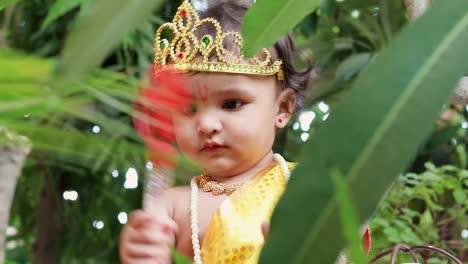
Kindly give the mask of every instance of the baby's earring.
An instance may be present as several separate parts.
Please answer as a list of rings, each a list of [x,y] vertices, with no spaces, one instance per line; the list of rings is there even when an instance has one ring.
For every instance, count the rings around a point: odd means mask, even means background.
[[[283,120],[281,117],[278,117],[277,120],[277,126],[280,127],[282,126]]]

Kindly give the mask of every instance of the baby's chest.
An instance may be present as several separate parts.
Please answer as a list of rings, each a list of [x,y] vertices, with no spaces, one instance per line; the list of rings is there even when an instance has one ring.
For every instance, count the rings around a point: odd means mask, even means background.
[[[175,219],[179,226],[179,230],[176,236],[177,244],[176,246],[178,250],[189,256],[193,256],[192,241],[191,219],[190,212],[190,200],[185,203],[178,203],[175,209]],[[202,246],[206,231],[210,223],[212,217],[226,197],[227,196],[213,196],[211,193],[199,192],[198,207],[198,219],[199,237],[200,245]]]

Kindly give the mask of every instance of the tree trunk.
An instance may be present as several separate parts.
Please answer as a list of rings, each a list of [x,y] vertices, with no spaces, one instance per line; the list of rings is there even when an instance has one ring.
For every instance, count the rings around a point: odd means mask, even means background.
[[[26,138],[12,134],[0,126],[0,264],[3,264],[5,260],[5,255],[4,251],[5,245],[5,236],[9,218],[9,213],[16,185],[17,179],[19,176],[25,160],[30,150],[30,143]]]
[[[58,181],[52,183],[52,178],[47,168],[44,168],[44,173],[37,211],[36,222],[36,230],[35,241],[32,247],[32,264],[50,264],[57,263],[57,251],[60,234],[63,224],[63,205],[59,194],[63,193],[63,190],[61,182],[61,177],[57,177]]]

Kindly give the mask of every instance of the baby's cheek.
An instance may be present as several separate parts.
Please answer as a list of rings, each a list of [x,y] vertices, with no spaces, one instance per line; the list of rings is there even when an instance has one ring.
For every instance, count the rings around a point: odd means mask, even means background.
[[[241,142],[245,144],[253,143],[257,140],[260,135],[259,136],[259,131],[256,126],[252,125],[249,126],[245,125],[244,126],[240,126],[236,127],[234,133],[233,132],[234,142]]]
[[[177,145],[181,148],[181,150],[185,152],[190,150],[193,146],[195,144],[194,140],[196,135],[194,135],[193,131],[195,130],[190,126],[190,122],[174,122],[174,131]]]
[[[257,148],[263,148],[267,145],[269,145],[274,138],[274,130],[272,126],[268,123],[262,120],[262,121],[253,122],[248,125],[239,126],[236,134],[239,137],[236,142],[243,142],[248,145]],[[271,129],[267,128],[271,127]]]

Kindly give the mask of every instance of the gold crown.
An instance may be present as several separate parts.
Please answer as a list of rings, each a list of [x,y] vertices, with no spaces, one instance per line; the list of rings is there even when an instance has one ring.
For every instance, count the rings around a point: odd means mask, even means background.
[[[281,60],[272,61],[270,52],[266,49],[262,49],[265,55],[263,60],[253,57],[249,64],[246,62],[242,53],[242,47],[243,39],[240,33],[235,31],[229,31],[223,32],[220,24],[215,18],[208,18],[200,19],[197,13],[188,0],[185,0],[178,9],[176,14],[171,22],[164,23],[157,31],[154,44],[155,58],[154,62],[157,68],[170,69],[174,69],[184,71],[217,72],[246,74],[263,75],[272,75],[277,74],[278,80],[283,80],[284,76]],[[216,30],[216,34],[214,38],[210,35],[204,35],[200,40],[196,35],[197,30],[204,24],[211,24]],[[225,48],[223,44],[224,39],[228,36],[232,38],[234,43],[239,47],[241,55],[237,55]],[[161,34],[164,29],[169,29],[172,33],[172,40],[165,39],[161,39]],[[215,56],[216,62],[210,61],[210,56]],[[202,61],[200,59],[194,60],[200,53]],[[171,62],[166,62],[169,56]]]

